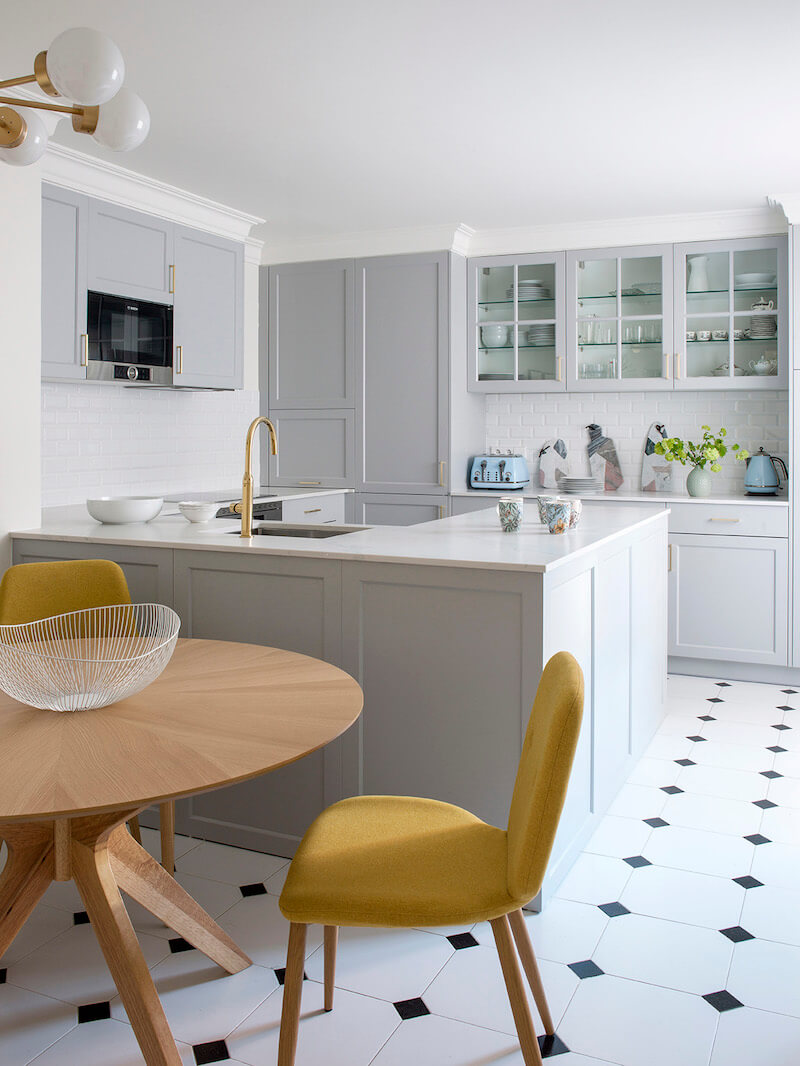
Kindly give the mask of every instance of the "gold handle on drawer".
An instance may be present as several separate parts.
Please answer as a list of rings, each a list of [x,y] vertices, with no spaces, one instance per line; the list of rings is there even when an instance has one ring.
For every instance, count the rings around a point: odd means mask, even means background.
[[[676,380],[681,378],[680,365],[680,352],[674,353],[675,366],[675,370],[674,375]]]
[[[439,477],[438,482],[439,486],[444,487],[444,469],[446,461],[444,460],[440,460],[438,466],[439,464]]]
[[[712,517],[707,520],[711,522],[732,523],[737,523],[741,520],[738,518]]]
[[[672,545],[671,542],[668,546],[668,572],[672,572]]]
[[[562,356],[557,356],[557,368],[556,379],[559,383],[562,379]]]
[[[175,269],[174,265],[169,265],[169,292],[174,295],[175,289]]]
[[[323,509],[318,507],[319,508],[315,508],[309,509],[304,510],[304,514],[320,513],[319,512]]]
[[[321,485],[321,481],[299,481],[297,485],[304,486],[317,486]]]
[[[182,375],[182,346],[176,346],[177,364],[177,373]]]
[[[83,368],[88,366],[88,334],[80,334],[81,348],[80,364]]]

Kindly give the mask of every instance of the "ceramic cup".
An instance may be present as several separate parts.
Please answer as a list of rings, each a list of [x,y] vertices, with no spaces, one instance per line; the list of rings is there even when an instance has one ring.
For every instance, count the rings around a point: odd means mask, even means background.
[[[564,501],[561,501],[569,504],[570,510],[569,528],[572,529],[576,528],[580,520],[583,505],[581,499],[571,499]]]
[[[572,511],[571,502],[557,499],[546,504],[546,518],[549,531],[552,534],[560,534],[564,533],[569,529]]]
[[[720,329],[712,331],[712,339],[716,341],[723,341],[728,339],[728,334],[727,330]]]
[[[745,335],[745,331],[742,329],[733,329],[733,338],[735,341],[744,339]]]
[[[547,495],[540,495],[536,497],[539,519],[542,524],[547,524],[546,506],[548,503],[555,502],[556,498],[555,496]]]
[[[707,341],[711,340],[712,336],[711,331],[707,330],[698,330],[697,333],[697,341]]]
[[[697,340],[697,332],[693,330],[686,330],[686,341],[693,342]]]
[[[524,502],[522,497],[501,497],[497,505],[497,511],[503,532],[515,532],[519,530],[522,523]]]

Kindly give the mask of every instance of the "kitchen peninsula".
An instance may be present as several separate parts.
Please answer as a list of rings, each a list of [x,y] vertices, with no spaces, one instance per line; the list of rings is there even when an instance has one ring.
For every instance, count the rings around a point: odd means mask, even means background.
[[[620,507],[601,504],[586,509],[579,529],[551,537],[529,504],[519,533],[502,534],[493,508],[411,527],[325,528],[325,539],[267,535],[241,540],[237,521],[218,520],[210,526],[191,526],[178,515],[163,515],[146,525],[100,526],[80,507],[45,510],[41,528],[14,533],[14,562],[101,557],[117,561],[124,568],[134,600],[169,603],[182,618],[181,635],[274,645],[322,658],[350,672],[365,689],[365,709],[360,723],[327,749],[256,781],[184,801],[177,828],[196,836],[290,856],[309,821],[326,805],[343,796],[360,792],[426,795],[464,806],[493,824],[505,824],[522,741],[542,666],[555,651],[567,649],[577,656],[587,679],[584,721],[571,784],[544,891],[545,897],[562,877],[649,742],[662,717],[666,662],[666,581],[667,509],[645,504]]]

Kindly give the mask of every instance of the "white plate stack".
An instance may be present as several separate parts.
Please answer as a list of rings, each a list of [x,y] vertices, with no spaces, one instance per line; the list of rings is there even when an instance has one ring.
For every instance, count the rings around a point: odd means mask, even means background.
[[[561,488],[564,493],[578,495],[587,495],[596,493],[601,491],[602,487],[599,481],[595,477],[575,476],[563,476],[560,483]]]
[[[551,295],[551,291],[542,281],[535,279],[524,279],[519,281],[517,286],[518,302],[549,299]],[[514,295],[514,287],[513,284],[507,288],[506,293],[508,299],[513,299]]]
[[[538,324],[528,327],[526,335],[528,344],[534,346],[549,346],[551,347],[555,345],[555,324]]]
[[[766,339],[775,337],[777,332],[777,321],[775,316],[765,315],[757,315],[752,317],[749,333],[751,339]]]

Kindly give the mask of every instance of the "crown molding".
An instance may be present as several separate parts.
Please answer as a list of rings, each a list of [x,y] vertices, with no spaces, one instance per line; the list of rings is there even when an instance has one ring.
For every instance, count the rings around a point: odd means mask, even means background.
[[[766,199],[771,208],[781,212],[788,225],[795,225],[800,223],[800,192],[794,192],[772,195],[768,195]]]
[[[262,254],[262,263],[267,264],[415,253],[450,250],[466,256],[475,231],[464,223],[420,227],[398,228],[339,234],[328,237],[312,237],[271,241],[267,235]]]

